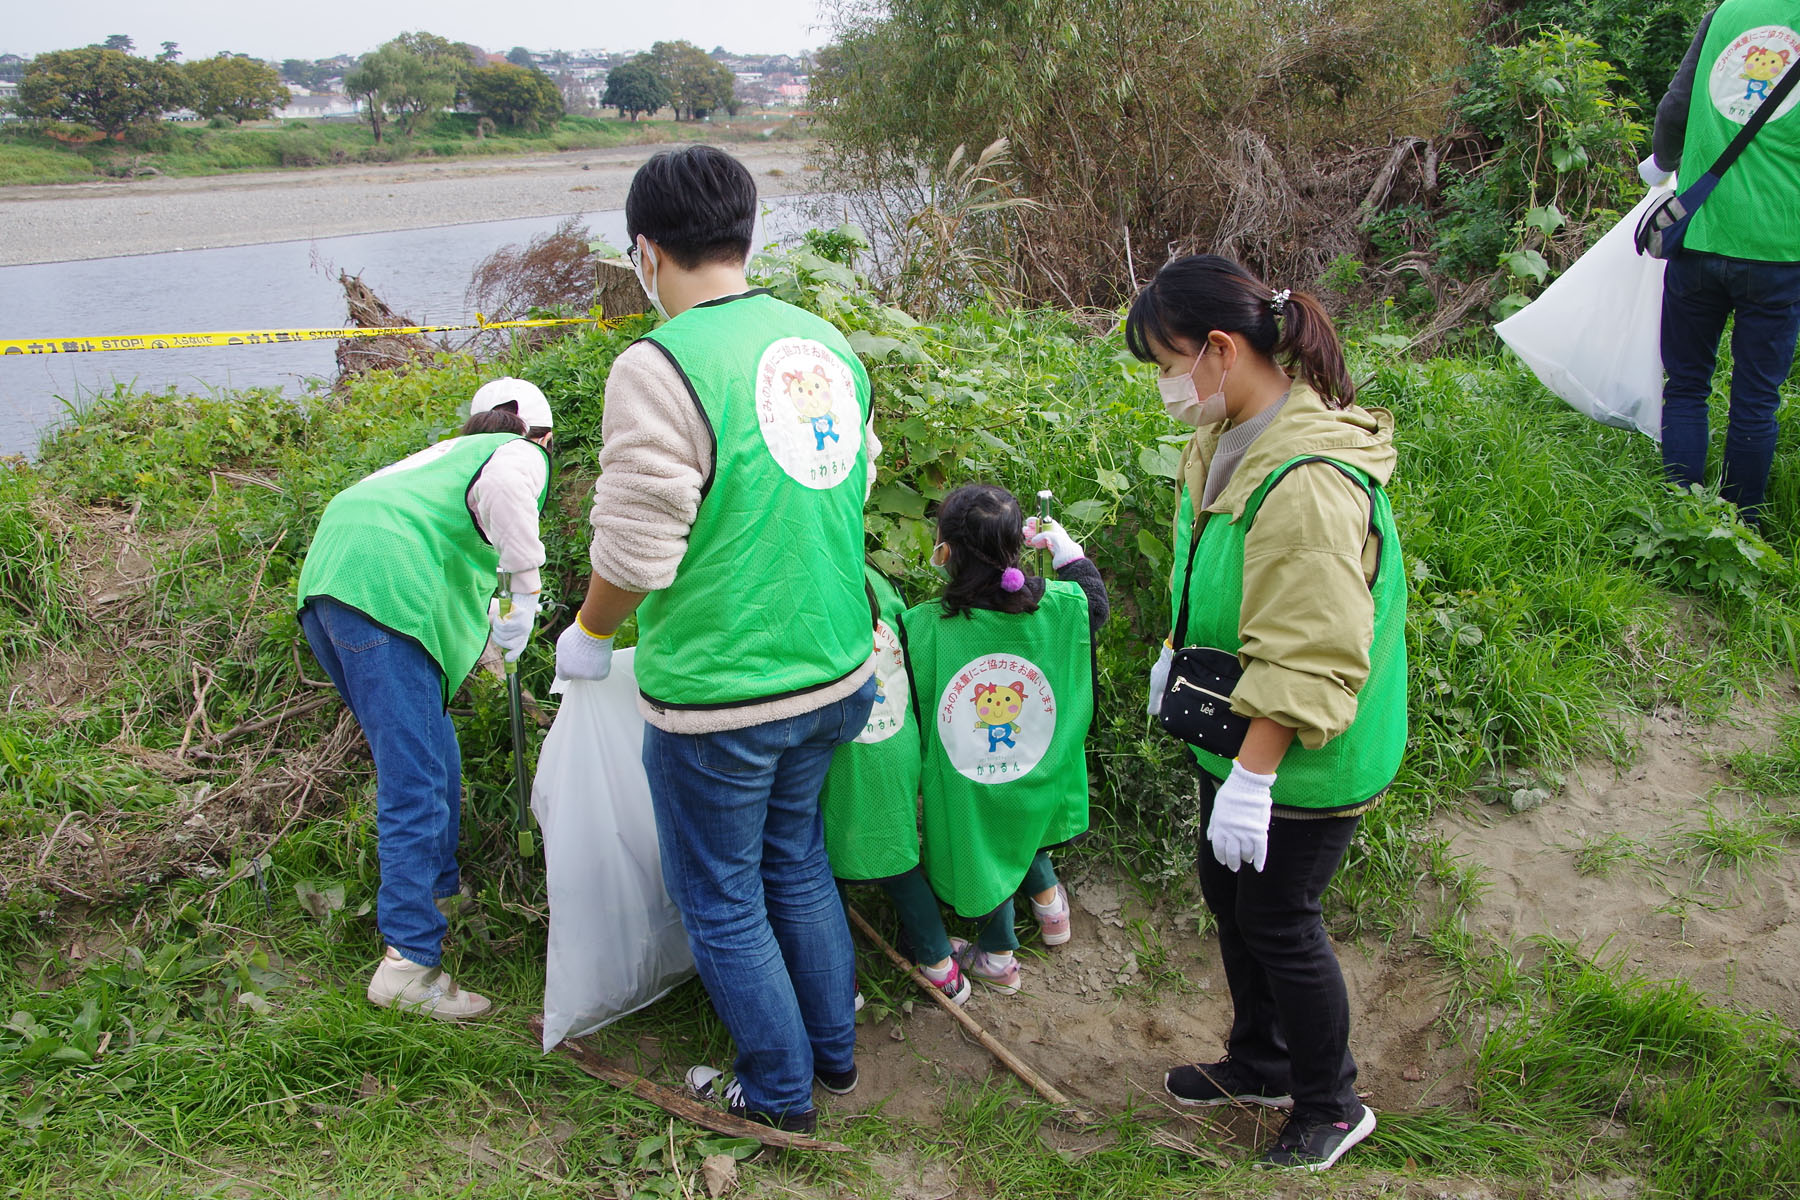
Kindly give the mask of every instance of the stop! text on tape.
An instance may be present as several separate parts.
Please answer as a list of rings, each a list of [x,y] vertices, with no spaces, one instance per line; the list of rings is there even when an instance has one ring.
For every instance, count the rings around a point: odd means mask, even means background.
[[[64,338],[0,339],[0,356],[142,350],[164,350],[220,346],[259,345],[417,335],[470,330],[495,330],[587,325],[610,329],[621,321],[590,317],[566,318],[536,318],[488,322],[478,314],[474,324],[262,330],[217,332],[194,332]]]

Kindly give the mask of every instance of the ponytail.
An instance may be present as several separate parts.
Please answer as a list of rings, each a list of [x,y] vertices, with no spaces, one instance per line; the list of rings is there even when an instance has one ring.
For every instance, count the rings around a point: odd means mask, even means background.
[[[1252,347],[1297,375],[1320,395],[1327,408],[1342,409],[1354,402],[1355,391],[1333,323],[1320,302],[1307,292],[1275,291],[1236,262],[1216,255],[1192,255],[1170,260],[1136,296],[1127,315],[1125,332],[1128,349],[1141,361],[1155,361],[1152,342],[1173,350],[1178,340],[1200,348],[1212,332],[1237,333]]]
[[[1316,297],[1309,293],[1296,292],[1287,296],[1281,320],[1281,334],[1273,352],[1277,361],[1295,367],[1301,376],[1321,397],[1329,408],[1346,408],[1355,400],[1355,386],[1348,372],[1341,344],[1330,316]]]

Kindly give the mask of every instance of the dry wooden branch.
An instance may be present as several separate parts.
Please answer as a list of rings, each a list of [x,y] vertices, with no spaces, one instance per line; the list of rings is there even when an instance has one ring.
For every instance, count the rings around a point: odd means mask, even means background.
[[[216,749],[244,736],[270,727],[290,718],[306,715],[330,703],[332,696],[315,696],[289,705],[271,716],[239,725],[208,738],[204,744],[208,747]],[[206,756],[194,751],[188,753],[201,757]]]
[[[576,1039],[565,1039],[557,1047],[584,1073],[629,1091],[673,1116],[724,1134],[755,1139],[765,1145],[787,1149],[847,1152],[849,1147],[743,1120],[611,1064]],[[534,1016],[528,1021],[532,1031],[541,1041],[542,1019]]]
[[[1095,1115],[1079,1107],[1057,1088],[995,1038],[893,948],[854,907],[847,906],[847,911],[854,926],[893,962],[905,972],[978,1042],[1005,1066],[1047,1101],[1063,1110],[1068,1118],[1080,1124],[1093,1124],[1099,1121]]]

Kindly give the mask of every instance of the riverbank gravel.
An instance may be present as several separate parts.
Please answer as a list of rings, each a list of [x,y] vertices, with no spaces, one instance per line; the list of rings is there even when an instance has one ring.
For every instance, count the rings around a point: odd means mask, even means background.
[[[230,175],[0,188],[0,267],[286,241],[622,208],[633,171],[664,145],[648,145],[517,158],[450,159]],[[751,171],[764,197],[815,191],[816,175],[804,168],[805,145],[784,143],[727,146]]]

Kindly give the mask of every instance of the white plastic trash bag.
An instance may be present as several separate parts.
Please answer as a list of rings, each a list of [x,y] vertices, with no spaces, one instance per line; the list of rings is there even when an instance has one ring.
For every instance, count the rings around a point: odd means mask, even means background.
[[[602,681],[570,681],[563,685],[562,704],[544,743],[532,790],[532,809],[542,830],[550,914],[544,1004],[543,1047],[548,1052],[566,1037],[582,1036],[654,1002],[695,972],[686,934],[663,883],[656,827],[641,752],[644,725],[637,709],[633,648],[614,653],[609,677]]]
[[[1633,234],[1645,212],[1671,190],[1656,187],[1534,301],[1494,327],[1498,335],[1514,350],[1547,388],[1578,410],[1606,425],[1637,430],[1660,443],[1663,374],[1660,353],[1660,320],[1665,262],[1634,251]]]

